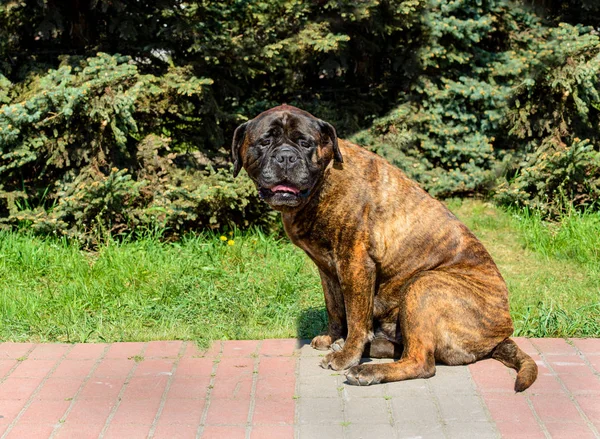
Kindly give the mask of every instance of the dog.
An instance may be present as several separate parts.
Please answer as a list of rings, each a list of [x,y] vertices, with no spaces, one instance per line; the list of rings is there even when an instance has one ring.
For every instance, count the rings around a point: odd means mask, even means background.
[[[319,269],[328,317],[327,333],[314,337],[310,345],[315,349],[332,350],[322,359],[321,367],[346,371],[347,383],[355,385],[367,385],[434,376],[437,362],[449,365],[465,365],[487,358],[494,358],[517,371],[515,386],[517,392],[527,389],[537,378],[537,364],[509,338],[513,331],[506,284],[491,257],[477,238],[441,203],[381,157],[359,146],[338,138],[334,126],[296,107],[281,105],[262,113],[235,129],[231,150],[235,176],[244,168],[257,187],[260,197],[274,209],[281,212],[285,231],[293,243],[304,250]],[[400,358],[392,364],[359,364],[363,355],[379,358]]]

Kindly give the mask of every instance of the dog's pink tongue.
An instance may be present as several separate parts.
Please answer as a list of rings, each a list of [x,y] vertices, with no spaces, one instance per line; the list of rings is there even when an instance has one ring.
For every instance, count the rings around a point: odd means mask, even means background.
[[[299,190],[293,187],[284,185],[278,185],[270,189],[272,192],[276,192],[281,191],[290,192],[294,194],[298,194],[299,192]]]

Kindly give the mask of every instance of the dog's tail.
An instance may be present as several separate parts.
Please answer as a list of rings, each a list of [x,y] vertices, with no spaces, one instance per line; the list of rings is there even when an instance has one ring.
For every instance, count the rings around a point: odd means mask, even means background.
[[[515,369],[517,372],[517,376],[514,388],[516,392],[521,392],[531,386],[536,379],[538,374],[538,367],[533,359],[519,348],[515,342],[508,337],[496,347],[492,353],[492,358],[498,360],[508,367]]]

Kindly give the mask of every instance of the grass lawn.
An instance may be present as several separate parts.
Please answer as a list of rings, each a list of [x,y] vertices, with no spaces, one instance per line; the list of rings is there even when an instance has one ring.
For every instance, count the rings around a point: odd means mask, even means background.
[[[326,327],[326,315],[317,271],[305,255],[285,239],[279,239],[256,232],[236,233],[233,246],[212,234],[190,237],[178,243],[162,243],[152,238],[122,243],[110,242],[94,253],[86,252],[66,242],[2,232],[0,238],[0,340],[67,341],[131,341],[165,339],[195,339],[205,344],[212,339],[239,339],[277,337],[310,337]],[[511,292],[511,306],[517,334],[535,336],[600,336],[600,215],[571,216],[559,226],[549,227],[533,216],[505,212],[490,205],[475,201],[450,201],[449,206],[482,240],[495,259],[507,281]]]

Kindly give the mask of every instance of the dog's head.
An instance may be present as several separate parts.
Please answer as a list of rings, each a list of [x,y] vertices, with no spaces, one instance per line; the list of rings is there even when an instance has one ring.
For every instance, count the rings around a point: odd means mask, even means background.
[[[234,177],[238,174],[243,166],[256,185],[261,197],[274,209],[284,211],[293,210],[302,206],[306,203],[312,191],[318,183],[331,160],[342,162],[336,132],[332,125],[319,119],[304,111],[288,105],[282,105],[263,112],[255,118],[239,126],[235,131],[232,146],[232,155],[234,163]]]

